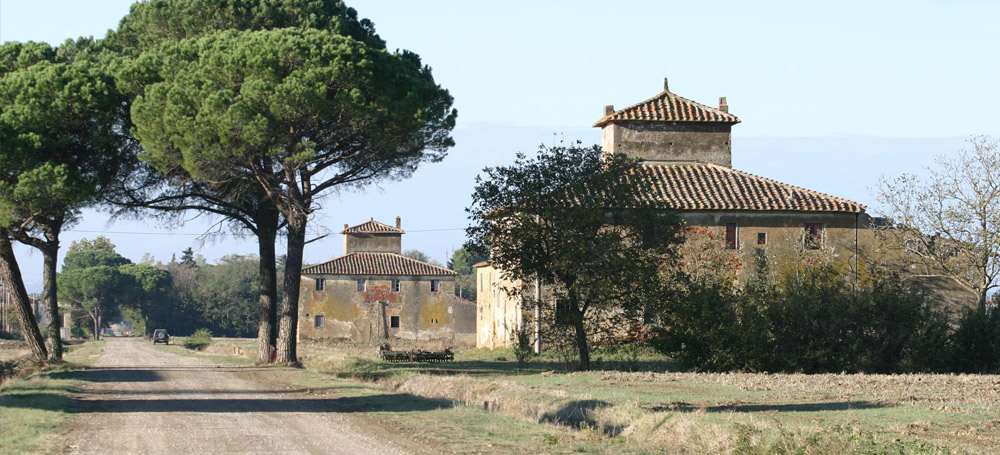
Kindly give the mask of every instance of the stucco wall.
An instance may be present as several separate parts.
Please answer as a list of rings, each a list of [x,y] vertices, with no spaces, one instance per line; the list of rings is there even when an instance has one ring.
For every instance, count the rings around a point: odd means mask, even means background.
[[[303,277],[300,284],[299,335],[306,339],[350,339],[354,341],[364,342],[381,340],[387,327],[390,339],[399,338],[410,340],[454,339],[459,327],[468,330],[468,322],[458,322],[463,317],[468,318],[468,309],[462,308],[463,304],[454,295],[454,277],[372,276],[325,276],[323,292],[315,290],[316,280],[311,277]],[[400,279],[400,292],[391,292],[391,279]],[[430,292],[431,279],[440,280],[439,292]],[[365,291],[357,291],[357,281],[360,277],[367,280]],[[394,315],[399,317],[399,327],[391,328],[391,319]],[[322,327],[316,327],[316,315],[322,315],[324,320]]]
[[[658,164],[673,163],[712,163],[728,167],[732,167],[731,148],[731,125],[722,123],[666,122],[615,122],[602,127],[602,149],[607,153],[612,151]]]
[[[520,298],[514,290],[520,288],[519,283],[503,280],[498,270],[489,265],[476,267],[477,285],[476,348],[492,348],[509,346],[512,340],[511,335],[518,325],[522,323],[522,311]]]
[[[738,247],[736,251],[746,271],[755,263],[759,248],[764,249],[770,257],[778,261],[797,260],[802,256],[796,253],[802,250],[805,230],[804,223],[822,223],[824,227],[823,249],[831,252],[836,259],[850,263],[854,260],[855,236],[855,222],[861,229],[857,231],[860,242],[871,237],[867,216],[863,214],[857,217],[849,213],[831,213],[707,211],[703,212],[685,212],[680,215],[689,226],[697,226],[716,233],[719,239],[724,239],[725,223],[738,223]],[[522,311],[519,293],[522,288],[520,283],[502,279],[500,272],[490,265],[483,265],[476,268],[477,284],[477,329],[476,346],[482,348],[510,346],[512,331],[529,316]],[[765,233],[767,240],[766,245],[757,245],[757,233]]]
[[[354,234],[344,235],[344,254],[349,254],[355,252],[386,252],[399,254],[401,251],[401,235],[397,233],[387,234],[358,234]]]
[[[868,216],[864,214],[857,215],[850,213],[713,211],[685,212],[680,215],[688,225],[706,228],[716,233],[719,239],[724,239],[726,223],[737,223],[737,253],[745,267],[755,263],[758,249],[763,249],[769,253],[772,258],[779,260],[792,260],[799,256],[794,253],[803,249],[805,237],[805,223],[823,223],[822,248],[831,250],[835,258],[842,261],[853,261],[856,240],[860,243],[866,235],[870,237],[868,226]],[[765,245],[758,244],[758,234],[765,234]]]

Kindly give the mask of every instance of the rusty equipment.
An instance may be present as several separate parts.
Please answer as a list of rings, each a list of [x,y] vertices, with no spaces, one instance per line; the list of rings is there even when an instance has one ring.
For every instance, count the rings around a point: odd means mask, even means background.
[[[392,363],[409,362],[431,362],[436,363],[450,361],[454,361],[454,354],[451,348],[447,348],[442,351],[428,351],[417,349],[406,351],[392,351],[390,344],[383,344],[379,346],[379,355],[383,361]]]

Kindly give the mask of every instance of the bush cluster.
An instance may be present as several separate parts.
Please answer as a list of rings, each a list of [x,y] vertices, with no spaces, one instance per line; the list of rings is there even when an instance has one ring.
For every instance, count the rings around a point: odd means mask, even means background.
[[[190,336],[185,339],[184,344],[185,348],[196,350],[203,350],[212,343],[211,333],[208,329],[202,328],[197,330]]]
[[[922,296],[889,277],[877,278],[859,285],[828,268],[811,268],[776,278],[756,277],[743,286],[734,286],[710,280],[689,282],[670,304],[663,324],[651,341],[657,349],[672,356],[685,368],[706,371],[793,372],[815,373],[828,372],[900,373],[907,372],[994,372],[1000,370],[1000,314],[983,310],[969,312],[953,327],[946,316]]]

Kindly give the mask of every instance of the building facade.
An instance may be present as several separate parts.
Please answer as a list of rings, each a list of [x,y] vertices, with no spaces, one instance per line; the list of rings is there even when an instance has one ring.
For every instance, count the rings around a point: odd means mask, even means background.
[[[732,168],[731,128],[741,120],[730,113],[726,98],[722,96],[718,107],[708,106],[673,94],[664,79],[664,90],[649,99],[619,110],[606,105],[602,117],[593,125],[602,131],[602,149],[605,154],[620,153],[639,159],[655,186],[654,194],[647,195],[666,210],[678,214],[686,224],[719,239],[723,248],[738,257],[741,264],[753,264],[762,257],[778,258],[791,257],[812,250],[824,251],[857,270],[859,245],[871,238],[870,220],[865,207],[859,203],[776,181]],[[477,280],[479,284],[477,347],[509,346],[512,331],[525,317],[519,305],[519,284],[503,280],[499,271],[484,262],[477,267]]]
[[[298,335],[304,339],[335,339],[365,342],[399,339],[419,341],[441,340],[462,344],[472,344],[475,336],[475,304],[454,296],[456,272],[442,267],[403,256],[401,238],[404,233],[398,216],[394,227],[372,220],[353,227],[344,226],[344,254],[329,261],[305,268],[301,274]]]

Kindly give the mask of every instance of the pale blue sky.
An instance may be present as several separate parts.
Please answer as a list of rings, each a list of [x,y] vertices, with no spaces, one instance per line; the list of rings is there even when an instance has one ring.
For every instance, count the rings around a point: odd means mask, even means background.
[[[387,222],[401,214],[405,230],[404,248],[417,248],[444,262],[447,249],[461,246],[467,206],[475,174],[484,166],[508,163],[516,151],[532,151],[539,143],[551,144],[554,131],[567,139],[599,142],[599,130],[590,127],[607,103],[620,108],[657,94],[666,75],[674,92],[711,106],[726,95],[732,112],[744,121],[733,130],[734,167],[875,206],[869,189],[881,175],[917,171],[937,154],[954,153],[971,133],[999,135],[1000,2],[978,1],[821,2],[515,1],[504,2],[367,0],[347,2],[372,21],[390,47],[416,51],[434,70],[435,79],[454,95],[459,113],[455,147],[444,162],[423,167],[410,181],[386,184],[363,194],[335,195],[327,200],[314,225],[337,231],[344,223],[357,224],[371,217]],[[82,1],[0,0],[0,40],[59,42],[75,36],[103,36],[128,10],[131,1]],[[83,223],[64,235],[65,241],[98,235],[90,231],[141,232],[148,234],[106,234],[134,261],[147,251],[164,261],[187,246],[195,246],[209,261],[229,253],[254,253],[252,240],[229,240],[200,246],[193,239],[207,224],[195,220],[169,234],[153,225],[120,222],[107,227],[104,215],[88,212]],[[310,245],[305,259],[316,262],[341,254],[339,235]],[[37,289],[41,256],[18,249],[30,288]]]

